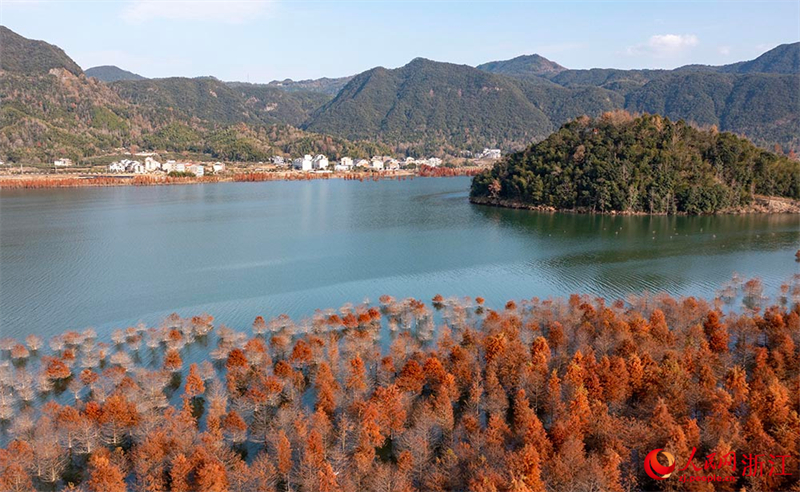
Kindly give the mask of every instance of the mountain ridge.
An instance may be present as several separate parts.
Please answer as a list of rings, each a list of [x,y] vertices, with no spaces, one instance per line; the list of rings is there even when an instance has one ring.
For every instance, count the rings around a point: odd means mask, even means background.
[[[147,78],[138,74],[125,70],[113,65],[105,65],[88,68],[85,72],[87,77],[93,77],[103,82],[113,82],[129,80],[144,80]]]
[[[331,96],[335,96],[343,86],[353,78],[353,76],[347,76],[343,77],[333,78],[324,77],[316,79],[308,79],[296,81],[288,78],[283,80],[274,80],[265,85],[277,87],[290,92],[299,91],[309,91],[320,92]]]
[[[545,136],[550,129],[549,121],[545,114],[528,100],[516,81],[467,66],[416,58],[407,64],[396,69],[377,67],[357,75],[328,103],[315,112],[303,128],[314,131],[330,132],[358,139],[376,134],[381,141],[402,147],[404,142],[429,141],[414,150],[424,153],[441,151],[448,147],[494,145],[510,139],[519,143]],[[505,121],[497,120],[498,112],[502,114]],[[508,134],[509,125],[518,130]],[[477,141],[472,135],[483,135]],[[459,101],[457,105],[449,104],[453,100]]]
[[[514,151],[546,137],[566,121],[585,114],[593,117],[617,109],[660,114],[699,125],[744,134],[766,149],[778,146],[785,152],[800,152],[800,85],[795,71],[798,43],[781,45],[753,60],[720,67],[700,67],[665,70],[568,69],[536,55],[524,55],[504,70],[524,73],[517,77],[468,66],[417,58],[396,69],[376,67],[351,77],[265,84],[220,81],[214,77],[123,80],[105,83],[89,76],[59,48],[42,41],[29,40],[3,27],[0,34],[11,42],[4,44],[2,92],[0,155],[57,155],[60,149],[98,151],[113,145],[146,144],[144,136],[161,131],[160,143],[171,134],[161,132],[169,124],[182,124],[175,137],[198,146],[196,134],[242,124],[252,128],[274,125],[290,125],[319,135],[391,146],[397,154],[461,156],[488,147]],[[344,84],[334,96],[334,84]],[[538,74],[524,74],[526,66]],[[17,146],[28,149],[24,152],[14,151]]]
[[[7,27],[0,25],[0,69],[7,72],[33,74],[44,74],[55,68],[62,68],[76,75],[81,75],[83,71],[80,66],[76,63],[60,48],[44,41],[28,39],[16,33]]]
[[[417,58],[397,69],[374,68],[357,75],[331,101],[312,113],[302,128],[348,137],[377,139],[404,151],[423,152],[456,152],[460,149],[476,150],[484,146],[496,146],[510,151],[527,145],[526,139],[541,139],[570,119],[583,114],[598,116],[606,111],[617,109],[660,114],[704,126],[717,125],[720,129],[747,135],[765,147],[777,143],[789,150],[800,151],[800,93],[796,74],[764,73],[729,73],[707,70],[641,70],[627,71],[611,69],[562,70],[545,77],[537,75],[509,76],[469,67]],[[463,96],[464,90],[475,85],[499,89],[485,94],[494,96],[491,104],[483,105]],[[438,80],[438,90],[430,83]]]
[[[556,74],[568,70],[568,69],[538,54],[532,54],[528,55],[521,55],[511,59],[487,62],[476,66],[477,69],[489,72],[508,75],[531,76],[546,76]]]

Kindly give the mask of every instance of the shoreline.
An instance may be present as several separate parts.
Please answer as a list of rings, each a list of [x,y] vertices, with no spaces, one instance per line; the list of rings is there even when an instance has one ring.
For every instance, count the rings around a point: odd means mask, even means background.
[[[336,179],[355,181],[401,180],[430,177],[447,177],[474,176],[484,168],[436,168],[432,171],[417,172],[405,170],[374,172],[346,172],[314,173],[289,171],[275,172],[243,172],[220,176],[186,177],[173,177],[161,175],[100,175],[78,174],[54,174],[0,175],[0,190],[100,187],[145,186],[160,186],[206,184],[230,182],[302,181]]]
[[[691,214],[684,212],[679,212],[671,214],[665,212],[653,213],[648,212],[616,211],[602,212],[589,209],[561,209],[550,206],[528,204],[511,200],[494,199],[487,197],[469,197],[469,201],[473,204],[493,207],[551,213],[561,213],[595,215],[626,216],[662,216],[671,215],[680,216],[703,215],[736,215],[759,214],[800,214],[800,201],[783,197],[755,195],[751,204],[747,206],[721,210],[712,214]]]

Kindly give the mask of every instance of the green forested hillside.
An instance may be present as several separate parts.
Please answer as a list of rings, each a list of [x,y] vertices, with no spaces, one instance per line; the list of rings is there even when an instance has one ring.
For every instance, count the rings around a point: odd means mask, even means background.
[[[331,78],[325,77],[317,79],[309,79],[296,81],[291,79],[277,80],[271,81],[268,85],[274,87],[290,92],[304,91],[320,93],[333,97],[354,77],[347,76],[345,77]]]
[[[594,119],[583,117],[571,121],[545,140],[522,151],[508,156],[492,168],[474,178],[471,191],[472,200],[486,203],[549,207],[597,212],[660,213],[712,213],[749,204],[755,194],[800,199],[800,162],[758,148],[745,139],[713,129],[702,132],[681,121],[675,122],[661,116],[647,115],[636,117],[618,110]]]
[[[76,75],[83,73],[80,67],[58,47],[42,41],[28,39],[12,31],[4,26],[0,26],[0,70],[7,72],[26,74],[43,74],[54,68],[62,68]]]
[[[353,142],[341,138],[302,131],[289,125],[298,125],[307,118],[310,112],[330,99],[329,95],[301,91],[289,93],[268,85],[227,84],[212,78],[189,79],[185,78],[126,80],[107,84],[94,77],[87,77],[63,51],[44,42],[28,40],[1,26],[3,75],[0,79],[0,160],[18,163],[41,163],[64,157],[78,161],[82,158],[112,152],[120,148],[199,152],[221,159],[248,161],[263,161],[275,154],[326,153],[335,158],[342,155],[367,156],[387,153],[391,150],[381,144]]]
[[[54,69],[53,73],[29,76],[6,73],[0,80],[0,160],[25,163],[50,162],[55,158],[69,157],[75,160],[134,146],[142,149],[203,152],[219,159],[250,161],[265,160],[274,154],[327,152],[334,157],[345,154],[364,156],[389,152],[387,147],[368,143],[355,143],[339,137],[332,137],[302,131],[284,124],[270,124],[253,116],[246,122],[234,123],[237,118],[223,113],[231,107],[207,102],[205,97],[196,97],[198,112],[189,111],[187,99],[178,99],[180,107],[145,99],[137,103],[122,97],[116,88],[84,75],[77,76],[63,69]],[[252,114],[257,116],[261,110],[253,109]],[[232,97],[230,92],[219,92]]]
[[[485,72],[467,66],[416,59],[405,66],[394,70],[377,68],[358,75],[345,86],[333,100],[316,112],[305,126],[309,130],[340,135],[352,139],[377,139],[402,149],[409,148],[422,153],[438,153],[485,146],[513,146],[546,136],[554,127],[544,112],[529,100],[517,81]]]
[[[776,143],[786,150],[800,150],[800,77],[795,75],[758,74],[733,75],[729,74],[692,72],[673,74],[656,79],[633,91],[626,97],[625,108],[632,111],[660,114],[673,119],[683,119],[699,125],[716,125],[722,130],[730,131],[744,135],[766,148],[772,148]]]
[[[53,69],[53,73],[29,76],[7,73],[0,79],[0,160],[9,160],[15,162],[45,162],[60,157],[70,157],[74,159],[103,152],[105,150],[133,144],[137,136],[149,131],[165,121],[165,116],[149,111],[133,109],[106,85],[96,80],[74,75],[64,69]]]
[[[568,120],[580,115],[596,116],[613,109],[660,114],[701,126],[717,125],[720,129],[747,136],[760,146],[771,149],[777,144],[783,152],[800,152],[800,79],[795,58],[800,44],[780,46],[749,62],[721,67],[683,67],[677,70],[624,70],[610,69],[568,70],[543,58],[532,55],[470,67],[419,59],[395,70],[374,69],[357,76],[342,89],[335,99],[314,113],[303,127],[352,138],[377,139],[407,152],[454,152],[493,146],[515,151],[533,139],[540,139]]]
[[[129,71],[124,70],[118,67],[111,65],[99,66],[90,68],[85,71],[86,77],[93,77],[103,82],[114,82],[128,80],[144,80],[145,77]]]
[[[514,75],[522,77],[547,76],[551,76],[567,70],[566,68],[537,54],[531,55],[522,55],[509,60],[495,61],[482,64],[477,66],[476,68],[484,71],[506,75]]]
[[[764,73],[787,74],[796,74],[800,73],[800,42],[796,42],[789,44],[783,44],[765,53],[753,60],[731,64],[719,67],[719,71],[729,73]]]
[[[614,109],[660,114],[703,127],[711,125],[746,136],[763,148],[800,153],[800,75],[797,68],[800,44],[782,45],[751,61],[719,67],[689,66],[674,70],[624,70],[608,69],[570,70],[535,54],[473,67],[417,59],[397,69],[376,68],[352,77],[266,84],[223,82],[212,77],[121,80],[107,84],[85,77],[80,68],[60,49],[44,42],[29,40],[1,27],[2,55],[0,155],[12,160],[34,160],[69,154],[79,156],[127,145],[199,146],[210,132],[228,131],[243,124],[250,130],[290,124],[316,134],[335,135],[339,141],[368,140],[408,155],[456,155],[490,146],[513,152],[547,136],[565,122],[580,115],[596,116]],[[262,157],[264,142],[259,146],[241,148],[261,149],[243,154]]]
[[[594,68],[583,70],[569,70],[561,72],[550,78],[551,81],[566,87],[594,86],[619,91],[624,95],[632,89],[637,88],[656,78],[669,72],[664,70],[626,70]]]
[[[675,70],[624,70],[614,69],[562,70],[546,73],[534,69],[527,71],[513,60],[480,65],[478,68],[528,80],[545,77],[556,84],[572,89],[596,87],[608,90],[623,98],[612,97],[616,107],[634,111],[662,114],[673,119],[683,119],[699,125],[716,125],[721,129],[745,135],[761,146],[771,149],[777,143],[786,151],[800,151],[800,42],[778,46],[753,60],[722,66],[689,65]],[[544,99],[541,94],[532,96],[532,101],[547,101],[539,104],[561,104],[566,101],[583,114],[598,115],[605,109],[577,103],[573,92]],[[557,125],[567,120],[556,117],[553,122]],[[508,65],[516,68],[503,70]]]
[[[212,122],[227,125],[242,122],[253,124],[272,124],[281,123],[298,125],[304,121],[311,112],[329,99],[326,95],[317,93],[299,92],[288,93],[277,88],[264,85],[239,84],[228,84],[211,77],[194,78],[172,77],[174,78],[119,81],[110,85],[124,100],[139,105],[164,108],[181,113],[187,117],[195,117]]]
[[[391,152],[387,146],[368,142],[352,142],[342,138],[310,133],[287,125],[249,126],[243,123],[237,125],[212,129],[199,129],[193,128],[184,123],[175,122],[143,137],[143,145],[148,148],[172,151],[187,151],[205,153],[219,159],[231,161],[267,161],[271,156],[278,155],[294,156],[323,153],[333,160],[344,156],[357,156],[364,157]]]

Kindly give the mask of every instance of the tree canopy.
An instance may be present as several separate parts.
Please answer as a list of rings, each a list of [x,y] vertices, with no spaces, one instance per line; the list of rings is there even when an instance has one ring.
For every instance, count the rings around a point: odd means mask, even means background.
[[[566,124],[545,140],[508,156],[492,168],[474,178],[470,196],[478,201],[499,204],[503,203],[595,212],[662,213],[714,213],[748,205],[756,194],[800,199],[800,164],[797,160],[760,149],[745,139],[716,129],[700,130],[682,121],[675,122],[657,115],[635,116],[622,111],[614,111],[595,119],[580,117]]]

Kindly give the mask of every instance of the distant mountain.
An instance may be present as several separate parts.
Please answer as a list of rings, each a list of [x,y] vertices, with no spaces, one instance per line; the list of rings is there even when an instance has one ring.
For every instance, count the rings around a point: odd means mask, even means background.
[[[477,69],[493,73],[520,77],[537,76],[551,76],[567,70],[566,68],[537,54],[524,55],[508,60],[488,62],[477,66]]]
[[[567,87],[595,86],[618,92],[624,95],[633,90],[642,86],[652,80],[670,72],[666,70],[629,70],[594,68],[590,69],[567,70],[558,73],[548,79],[555,83]]]
[[[307,91],[318,92],[334,96],[354,77],[349,76],[348,77],[311,79],[305,80],[295,81],[291,79],[287,79],[280,81],[273,81],[268,84],[274,86],[289,92],[302,91]]]
[[[338,94],[334,99],[315,112],[303,128],[314,131],[339,135],[352,139],[375,139],[403,148],[414,148],[416,152],[428,153],[485,146],[509,146],[543,138],[553,130],[552,125],[546,114],[529,100],[517,81],[470,67],[417,58],[401,68],[390,70],[380,67],[355,76]]]
[[[28,39],[12,31],[4,26],[0,26],[0,67],[3,71],[26,74],[44,74],[55,68],[62,68],[76,75],[83,73],[82,69],[58,47],[42,41]]]
[[[79,69],[77,74],[65,67],[76,67],[60,50],[44,43],[27,40],[3,28],[3,73],[0,79],[0,160],[8,162],[52,162],[54,158],[67,157],[76,160],[134,147],[143,149],[206,153],[218,159],[252,161],[265,160],[275,154],[325,153],[334,158],[342,155],[367,156],[391,152],[386,146],[370,142],[352,142],[342,138],[306,132],[288,125],[286,120],[298,125],[310,112],[331,97],[317,93],[289,93],[273,87],[230,86],[215,79],[158,79],[105,83],[84,74]],[[32,58],[22,60],[5,56],[8,45],[5,39],[11,39],[18,59],[20,45]],[[41,53],[62,54],[64,59],[44,57]],[[31,64],[34,58],[48,63]]]
[[[110,86],[125,100],[135,104],[169,109],[181,113],[187,117],[195,117],[222,124],[231,124],[242,122],[253,124],[270,124],[283,123],[297,126],[307,119],[311,112],[329,100],[330,97],[320,93],[304,92],[286,92],[272,86],[237,83],[225,83],[212,77],[190,78],[175,77],[171,78],[113,82]]]
[[[130,80],[144,80],[145,77],[122,69],[112,65],[105,66],[99,66],[90,68],[85,71],[85,74],[89,77],[93,77],[104,82],[112,82]]]
[[[301,150],[392,148],[398,153],[452,155],[491,146],[514,151],[546,137],[564,122],[581,115],[595,116],[617,109],[658,114],[745,135],[764,148],[800,152],[800,85],[797,72],[798,43],[780,46],[751,61],[721,67],[691,66],[675,70],[568,69],[535,55],[481,65],[484,69],[420,59],[394,70],[378,67],[350,78],[276,82],[269,84],[226,83],[211,77],[126,80],[105,83],[86,75],[65,53],[55,46],[25,38],[0,27],[0,69],[0,159],[33,160],[66,153],[78,157],[130,145],[210,152],[214,155],[259,159],[280,142],[280,148]],[[273,130],[290,124],[311,133]]]
[[[765,73],[788,74],[800,74],[800,42],[788,44],[783,44],[765,53],[753,60],[744,62],[737,63],[720,67],[720,71],[728,73]]]
[[[800,149],[800,80],[796,75],[704,73],[700,72],[678,73],[666,74],[629,93],[626,98],[625,108],[629,110],[663,115],[673,119],[683,119],[704,126],[716,125],[720,130],[730,131],[745,135],[762,145],[771,148],[775,142],[787,149]]]
[[[629,70],[607,69],[570,70],[535,54],[504,61],[487,63],[474,68],[424,60],[416,60],[396,70],[374,69],[354,77],[332,101],[315,112],[303,127],[352,138],[377,139],[409,152],[449,152],[491,145],[511,150],[518,148],[530,137],[540,138],[577,115],[599,116],[604,111],[619,109],[657,114],[748,136],[759,145],[771,148],[777,143],[785,151],[800,152],[800,81],[797,76],[798,43],[780,46],[751,61],[719,67],[689,66],[674,70]]]
[[[800,42],[788,44],[782,44],[764,53],[755,59],[721,66],[697,65],[686,65],[675,70],[677,71],[699,71],[729,73],[738,74],[761,73],[788,74],[800,74]]]

